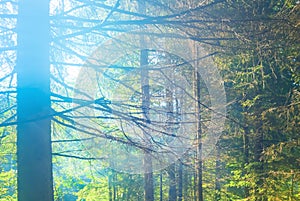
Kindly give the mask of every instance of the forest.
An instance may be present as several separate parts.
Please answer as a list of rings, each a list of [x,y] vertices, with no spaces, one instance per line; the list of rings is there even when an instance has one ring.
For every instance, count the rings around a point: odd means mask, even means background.
[[[294,0],[71,0],[0,0],[0,201],[300,201],[300,1]]]

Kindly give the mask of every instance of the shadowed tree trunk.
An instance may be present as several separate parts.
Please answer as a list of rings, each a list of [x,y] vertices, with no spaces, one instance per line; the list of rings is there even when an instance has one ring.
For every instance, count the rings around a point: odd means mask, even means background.
[[[186,171],[186,170],[184,167],[185,172],[184,170],[183,173],[183,200],[187,200],[189,196],[189,182],[192,180],[189,175],[190,175],[189,171]],[[191,189],[190,192],[193,192]]]
[[[146,50],[142,50],[141,53],[141,68],[142,66],[141,74],[142,94],[142,99],[143,101],[142,106],[143,110],[144,118],[148,120],[149,110],[149,77],[147,68],[148,60],[148,51]],[[145,150],[144,153],[144,171],[145,169],[144,178],[144,185],[145,201],[154,201],[154,193],[153,182],[152,161],[151,154],[150,152]],[[150,135],[148,133],[144,133],[144,135],[145,139],[149,146],[150,146],[150,140],[148,135]]]
[[[221,187],[220,180],[221,176],[220,172],[221,168],[221,161],[220,156],[221,152],[219,143],[217,143],[216,146],[216,159],[215,174],[216,174],[215,181],[215,200],[217,201],[221,200]]]
[[[161,171],[159,177],[160,175],[160,201],[163,201],[163,175]]]
[[[112,175],[109,175],[108,178],[108,185],[109,193],[108,191],[109,195],[109,201],[113,201],[113,193],[112,180],[111,182],[112,178]]]
[[[181,161],[179,161],[178,170],[178,201],[182,201],[183,197],[183,166]]]
[[[245,128],[244,135],[243,133],[244,147],[244,159],[245,165],[248,165],[249,163],[249,128]],[[249,191],[249,187],[245,187],[244,191],[245,193],[245,198],[248,198],[250,194]],[[244,168],[244,173],[242,174],[246,175],[248,172],[247,173],[247,168]]]
[[[146,42],[144,36],[140,36],[140,45],[142,49],[140,53],[140,57],[141,77],[141,81],[142,101],[143,117],[148,121],[149,121],[149,117],[150,97],[149,77],[148,66],[148,50],[143,48],[146,47]],[[145,169],[144,178],[144,200],[147,201],[154,201],[154,196],[153,177],[152,162],[151,153],[145,150],[144,153],[144,171]],[[145,3],[144,1],[139,0],[138,3],[138,9],[140,13],[144,13],[146,12]],[[145,130],[144,132],[143,130],[146,143],[150,146],[151,144],[148,134]]]
[[[17,152],[18,174],[18,201],[53,201],[52,157],[51,150],[51,117],[50,88],[49,40],[49,1],[24,0],[19,2],[19,6],[17,26],[18,37],[17,41],[18,45],[17,54],[17,64],[16,68],[17,74],[17,118],[18,122],[17,129]]]
[[[201,116],[201,86],[200,82],[201,82],[200,78],[200,74],[198,71],[199,62],[197,59],[198,52],[197,47],[194,46],[194,50],[195,64],[194,83],[196,104],[196,111],[195,109],[196,115],[197,128],[196,139],[196,170],[197,180],[196,178],[197,189],[196,193],[198,201],[203,201],[203,191],[202,170],[203,166],[202,157],[202,137]]]
[[[117,187],[118,179],[118,174],[117,172],[113,170],[112,174],[112,178],[111,183],[112,181],[112,200],[114,201],[118,199],[119,199],[118,196],[118,185]]]
[[[265,201],[266,199],[266,197],[260,192],[263,188],[264,178],[264,174],[263,176],[264,170],[263,161],[261,161],[261,157],[264,149],[263,144],[264,137],[263,135],[262,122],[259,122],[257,127],[257,130],[254,141],[254,162],[256,163],[255,170],[256,173],[258,178],[257,179],[255,187],[255,193],[256,201]]]
[[[196,72],[196,92],[197,106],[196,110],[197,116],[197,156],[197,193],[198,201],[203,201],[203,191],[202,172],[202,165],[203,167],[202,158],[202,136],[201,121],[201,117],[200,110],[201,112],[200,103],[200,76],[198,72]]]
[[[176,186],[176,177],[175,170],[176,172],[175,165],[176,164],[172,164],[168,169],[169,179],[169,201],[176,201],[177,197]]]
[[[171,134],[175,134],[174,131],[173,127],[174,117],[174,91],[173,87],[168,81],[166,84],[166,90],[167,114],[167,133]],[[171,165],[168,167],[169,183],[169,201],[176,201],[177,197],[176,186],[176,176],[175,171],[176,173],[175,163],[172,161],[170,161]],[[171,72],[168,72],[169,77],[173,80]]]
[[[193,188],[193,195],[194,201],[197,201],[197,161],[195,161],[195,171],[193,173],[193,177],[194,175],[193,180],[193,186],[192,184]],[[196,158],[197,156],[195,153],[194,157]]]

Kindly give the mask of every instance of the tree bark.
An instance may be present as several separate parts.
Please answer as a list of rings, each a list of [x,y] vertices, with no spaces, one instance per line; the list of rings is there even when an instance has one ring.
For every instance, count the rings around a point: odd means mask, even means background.
[[[265,201],[266,199],[266,197],[260,192],[262,188],[263,190],[264,177],[263,172],[264,174],[264,168],[263,161],[261,161],[261,157],[263,152],[264,147],[263,144],[264,137],[263,135],[262,122],[259,122],[257,127],[257,130],[254,141],[254,162],[256,163],[255,167],[255,171],[257,175],[258,178],[257,179],[255,187],[255,193],[256,201]]]
[[[146,45],[146,41],[144,36],[140,36],[140,45],[141,49],[140,56],[141,78],[142,103],[143,116],[146,121],[150,121],[149,117],[150,97],[149,77],[148,66],[148,51],[149,50],[145,49]],[[154,194],[153,179],[152,160],[151,153],[145,150],[144,153],[144,171],[145,169],[144,178],[144,200],[147,201],[154,201]],[[138,3],[138,8],[139,12],[145,14],[146,10],[145,3],[145,1],[139,0]],[[149,136],[148,137],[149,134],[144,131],[143,130],[145,140],[148,146],[151,146],[151,142]]]
[[[172,85],[168,82],[166,84],[165,82],[166,88],[166,100],[167,106],[166,110],[167,114],[167,122],[166,120],[167,127],[166,131],[170,134],[177,134],[175,133],[174,132],[173,126],[174,118],[174,89]],[[169,201],[176,201],[177,197],[176,186],[176,176],[175,172],[176,170],[174,161],[170,161],[171,165],[168,167],[169,183]],[[173,80],[172,72],[167,72],[168,77],[172,80]]]
[[[178,201],[182,201],[183,197],[183,166],[181,161],[179,161],[178,170]]]
[[[112,184],[112,180],[111,182],[112,178],[112,175],[108,175],[108,185],[109,193],[108,191],[109,197],[109,201],[113,201],[113,197]]]
[[[197,109],[196,107],[197,115],[197,191],[198,201],[203,201],[203,193],[202,172],[202,165],[203,167],[202,158],[202,135],[201,120],[201,116],[200,111],[201,113],[200,94],[200,76],[198,72],[196,72],[196,83],[197,87],[196,89],[197,97],[196,95],[197,103]]]
[[[177,197],[176,186],[176,177],[175,170],[176,172],[175,165],[176,164],[172,164],[168,169],[169,179],[169,201],[176,201]]]
[[[244,161],[245,165],[248,165],[249,163],[249,128],[245,128],[243,136],[244,142]],[[245,196],[245,198],[248,198],[250,195],[249,191],[249,187],[246,186],[244,190]],[[247,170],[248,169],[244,168],[243,173],[244,175],[248,174]]]
[[[163,175],[161,171],[159,177],[160,175],[160,201],[163,201]]]
[[[201,116],[201,86],[200,82],[201,82],[200,78],[200,74],[197,69],[198,69],[198,65],[197,56],[198,52],[197,47],[194,47],[195,66],[194,77],[195,92],[196,106],[195,110],[196,114],[197,129],[196,138],[196,146],[197,144],[196,151],[197,156],[196,159],[196,172],[197,177],[196,181],[197,185],[197,200],[199,201],[203,201],[203,193],[202,172],[202,165],[203,167],[202,158],[202,137]]]
[[[189,196],[189,192],[192,192],[194,191],[192,190],[189,191],[189,186],[190,186],[189,184],[192,180],[189,175],[190,175],[190,172],[188,171],[183,171],[183,200],[188,200]]]
[[[215,200],[217,201],[221,200],[221,187],[220,180],[221,176],[220,174],[221,166],[220,151],[220,147],[219,142],[216,146],[216,158],[215,175],[216,175],[215,182]]]
[[[142,95],[142,105],[144,117],[147,120],[149,120],[149,98],[150,100],[149,93],[149,77],[147,68],[148,60],[148,51],[144,49],[144,50],[141,51],[141,56],[140,60],[142,70],[141,71],[141,75]],[[154,196],[153,179],[152,160],[151,153],[145,150],[144,153],[144,169],[145,171],[144,176],[144,180],[145,184],[144,185],[145,201],[154,201]],[[151,144],[149,136],[148,137],[149,134],[144,131],[144,135],[146,143],[147,143],[149,147]]]
[[[194,201],[197,201],[197,194],[198,190],[197,185],[197,177],[198,179],[197,174],[197,161],[195,160],[195,171],[192,173],[194,174],[193,181],[193,193]],[[194,157],[195,159],[197,158],[197,154],[195,152]]]
[[[50,90],[50,73],[49,50],[50,33],[49,12],[49,1],[24,0],[19,2],[17,25],[18,40],[16,73],[17,71],[17,142],[18,198],[19,201],[53,201],[53,196],[52,160],[51,137],[51,113]]]

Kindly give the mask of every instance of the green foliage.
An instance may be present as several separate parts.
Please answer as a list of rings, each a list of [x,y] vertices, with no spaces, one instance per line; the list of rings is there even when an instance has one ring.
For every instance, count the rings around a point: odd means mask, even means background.
[[[0,200],[3,201],[16,201],[17,199],[17,193],[16,164],[16,147],[15,143],[16,137],[13,133],[10,132],[14,131],[10,128],[5,128],[7,129],[1,129],[2,133],[2,137],[0,139]]]
[[[1,171],[0,174],[0,187],[1,185],[0,192],[0,201],[13,201],[17,200],[16,197],[16,171],[14,170],[11,170],[7,171]]]
[[[91,182],[86,184],[81,190],[76,193],[77,197],[77,201],[92,201],[105,200],[109,200],[109,196],[107,179],[105,178],[99,178],[95,180],[97,181],[91,181]]]

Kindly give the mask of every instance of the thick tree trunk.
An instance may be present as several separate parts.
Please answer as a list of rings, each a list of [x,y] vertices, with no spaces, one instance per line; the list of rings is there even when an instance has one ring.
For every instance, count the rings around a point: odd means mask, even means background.
[[[53,195],[52,161],[51,138],[51,113],[50,90],[50,75],[49,52],[49,1],[39,0],[24,0],[19,2],[19,11],[17,25],[18,40],[17,57],[17,64],[16,68],[17,74],[17,150],[18,176],[18,201],[53,201]]]

